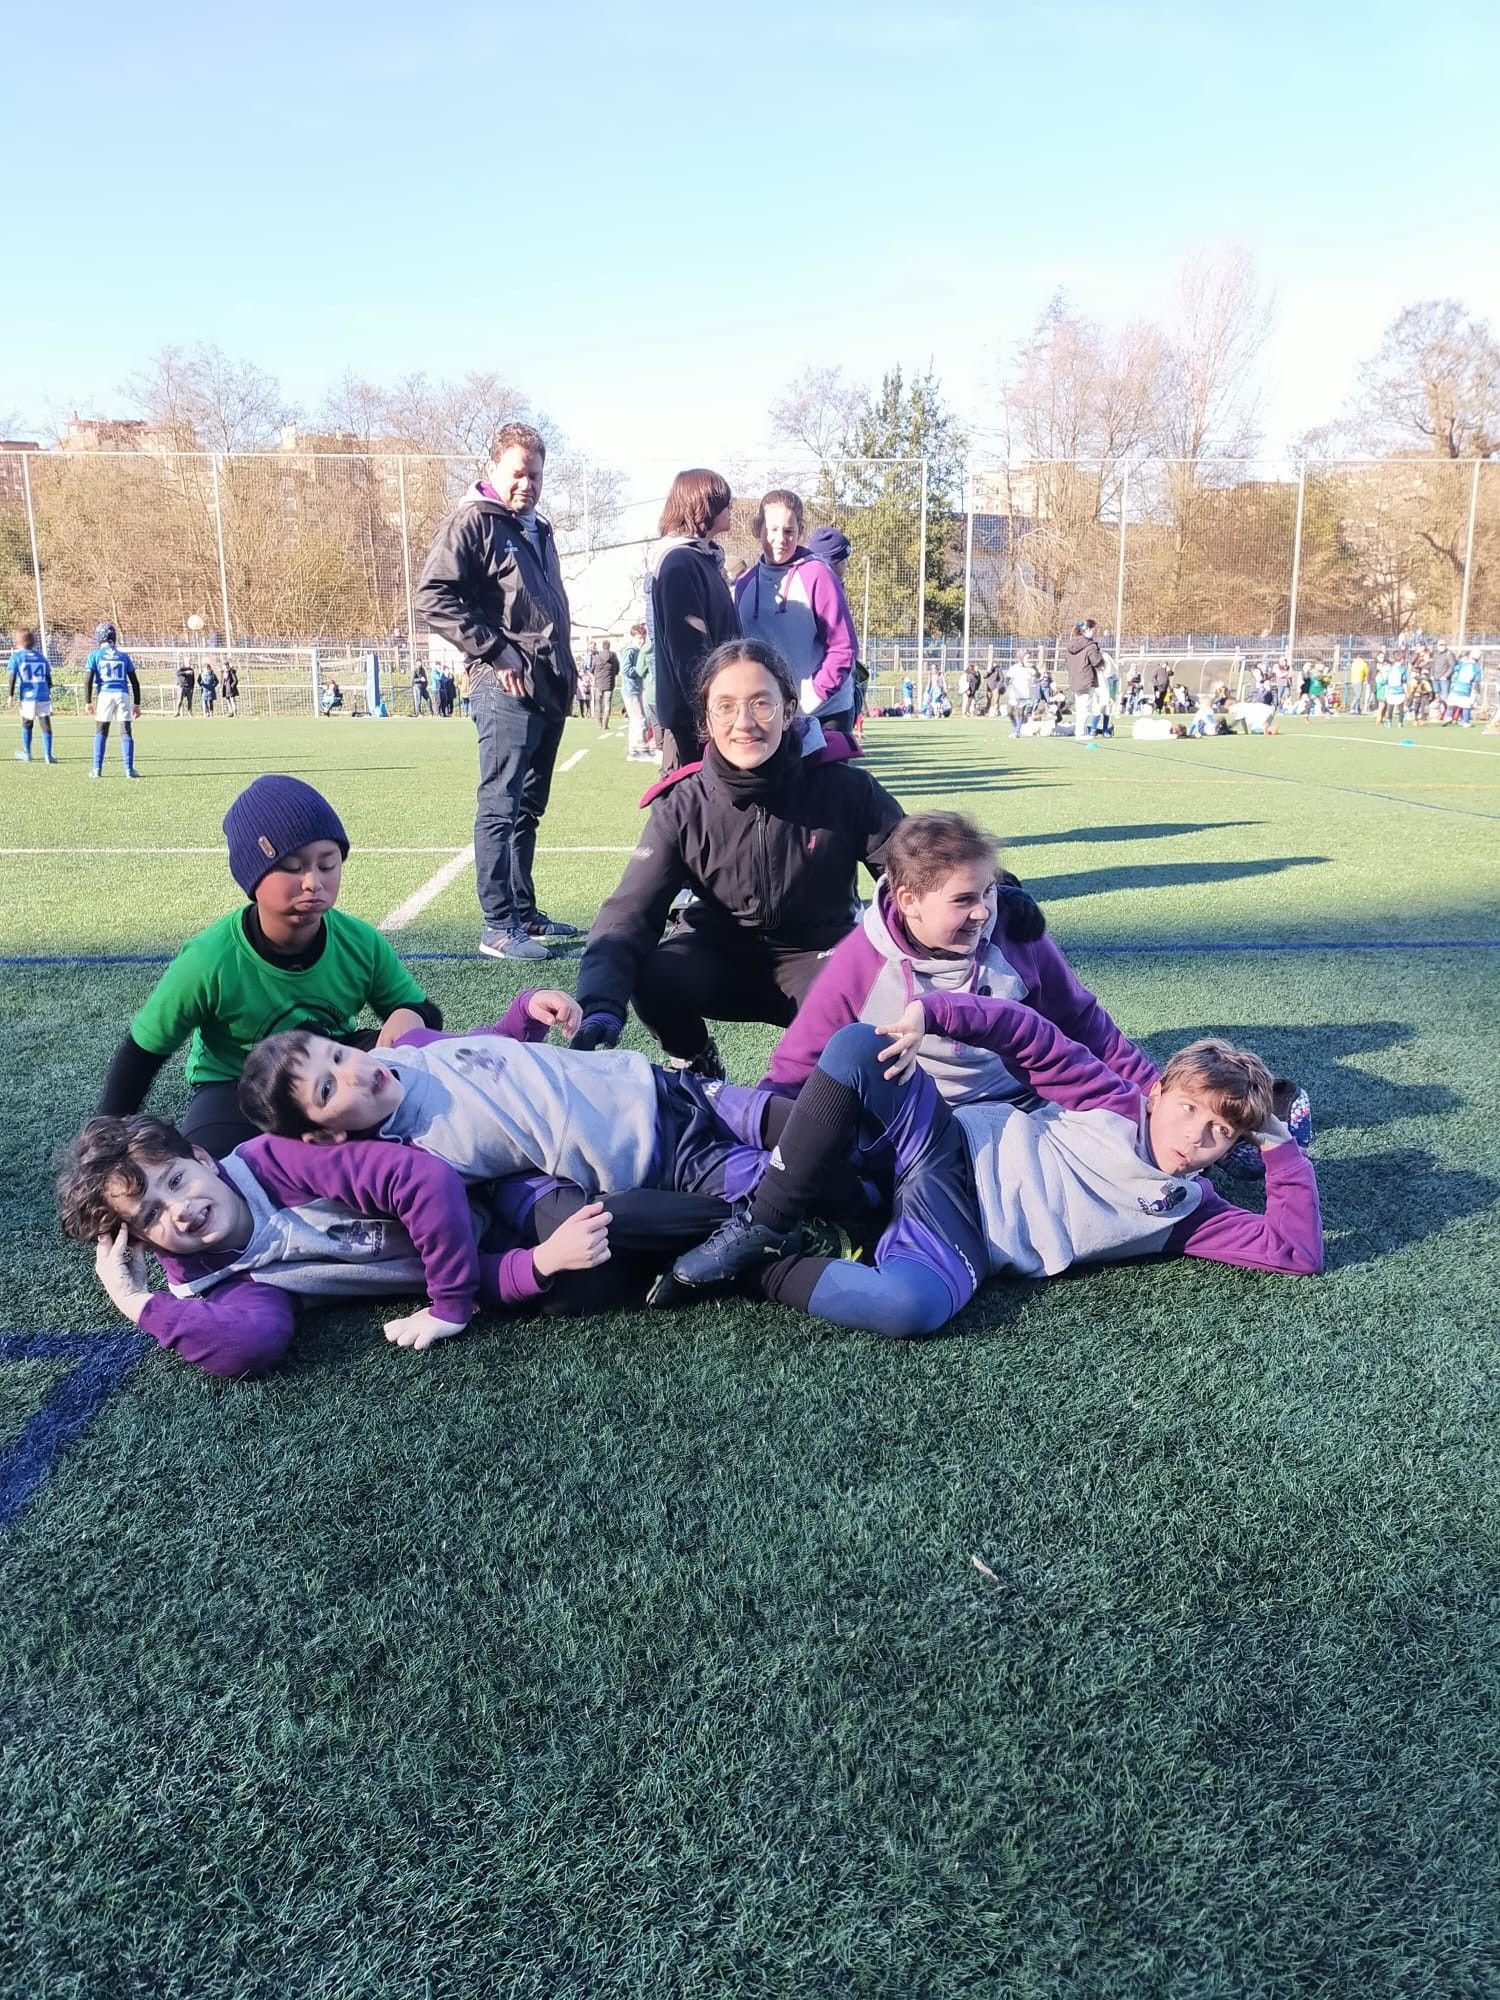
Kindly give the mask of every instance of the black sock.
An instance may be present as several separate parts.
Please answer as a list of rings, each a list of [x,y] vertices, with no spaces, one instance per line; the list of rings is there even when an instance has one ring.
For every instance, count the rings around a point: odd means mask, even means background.
[[[780,1258],[755,1272],[752,1289],[763,1298],[805,1312],[809,1311],[812,1292],[821,1276],[836,1260],[825,1257],[796,1255]]]
[[[776,1149],[776,1155],[756,1191],[752,1212],[753,1221],[782,1232],[796,1225],[808,1211],[833,1167],[845,1161],[854,1146],[859,1129],[861,1102],[858,1092],[816,1068],[799,1094]]]

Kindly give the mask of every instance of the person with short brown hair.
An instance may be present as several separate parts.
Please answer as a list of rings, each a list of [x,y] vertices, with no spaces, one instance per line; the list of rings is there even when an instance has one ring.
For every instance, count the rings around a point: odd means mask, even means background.
[[[480,765],[475,824],[476,884],[484,921],[478,949],[485,956],[525,960],[549,958],[548,940],[577,936],[577,927],[549,917],[538,908],[533,877],[535,847],[565,722],[573,703],[577,676],[570,646],[571,616],[551,524],[537,512],[544,474],[546,443],[534,426],[517,422],[504,425],[495,437],[488,468],[439,528],[417,587],[417,608],[431,627],[458,647],[469,666],[471,712],[478,736]]]

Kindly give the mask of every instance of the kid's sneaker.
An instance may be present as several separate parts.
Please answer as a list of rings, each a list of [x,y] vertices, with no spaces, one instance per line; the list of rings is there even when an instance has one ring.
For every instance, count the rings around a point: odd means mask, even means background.
[[[1288,1079],[1276,1079],[1273,1090],[1273,1111],[1287,1125],[1296,1144],[1304,1151],[1310,1150],[1313,1135],[1310,1102],[1307,1092]],[[1259,1148],[1249,1138],[1240,1140],[1220,1164],[1229,1177],[1245,1181],[1263,1180],[1265,1176],[1264,1160]]]
[[[804,1238],[800,1226],[784,1232],[753,1223],[747,1201],[702,1244],[678,1257],[669,1274],[654,1285],[647,1303],[661,1306],[681,1300],[686,1294],[725,1287],[754,1269],[798,1250]]]

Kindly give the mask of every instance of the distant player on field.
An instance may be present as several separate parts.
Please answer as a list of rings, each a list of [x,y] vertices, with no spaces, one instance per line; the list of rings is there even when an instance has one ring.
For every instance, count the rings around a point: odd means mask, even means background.
[[[31,761],[34,722],[41,722],[45,763],[55,765],[51,711],[51,670],[47,658],[37,647],[37,633],[23,626],[14,633],[15,647],[9,658],[9,699],[19,692],[22,747],[14,753],[17,761]]]
[[[93,704],[96,727],[91,777],[101,778],[110,722],[120,721],[123,769],[127,779],[135,779],[132,721],[140,716],[140,686],[131,656],[117,646],[116,627],[107,621],[96,628],[96,644],[86,661],[85,704]]]

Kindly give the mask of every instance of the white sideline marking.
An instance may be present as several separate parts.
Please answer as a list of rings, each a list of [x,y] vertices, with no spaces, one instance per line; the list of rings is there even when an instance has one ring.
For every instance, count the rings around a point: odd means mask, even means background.
[[[462,873],[474,863],[475,847],[471,844],[455,854],[424,883],[380,921],[378,927],[382,932],[391,933],[404,929]]]
[[[588,746],[574,753],[557,768],[559,775],[567,772],[576,766],[588,753]]]
[[[1330,737],[1318,739],[1338,747],[1361,748],[1387,748],[1412,747],[1440,754],[1464,754],[1495,758],[1498,753],[1471,746],[1452,743],[1430,742],[1418,740],[1408,744],[1399,739],[1392,741]]]

